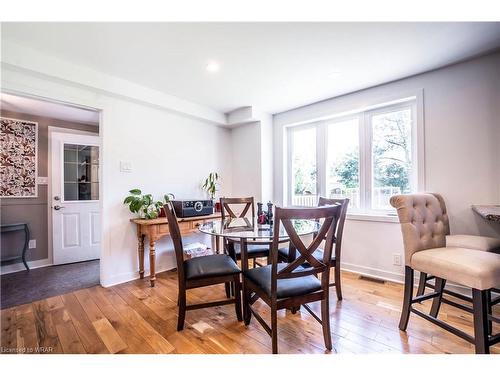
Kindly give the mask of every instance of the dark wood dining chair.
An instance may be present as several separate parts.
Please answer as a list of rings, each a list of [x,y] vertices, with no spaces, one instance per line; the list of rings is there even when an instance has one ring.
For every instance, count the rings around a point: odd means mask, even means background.
[[[242,321],[241,302],[241,298],[240,293],[241,289],[240,276],[241,271],[232,258],[224,254],[211,255],[193,258],[184,260],[184,254],[181,235],[174,209],[169,202],[164,207],[167,217],[170,235],[173,241],[177,265],[178,281],[179,286],[178,299],[179,313],[177,331],[183,330],[186,311],[208,307],[230,304],[235,304],[235,310],[238,321]],[[190,289],[225,283],[233,283],[235,290],[234,297],[217,301],[187,305],[186,300],[186,291]]]
[[[318,207],[329,205],[335,205],[337,204],[341,206],[341,211],[339,220],[334,238],[334,250],[331,257],[330,266],[334,268],[334,282],[330,283],[330,286],[335,286],[337,297],[338,300],[342,300],[341,273],[340,265],[343,233],[349,201],[347,198],[343,199],[319,197]],[[293,261],[294,257],[294,252],[291,253],[288,248],[280,248],[278,251],[280,260],[287,262]],[[312,255],[318,260],[323,259],[324,251],[319,247]]]
[[[273,354],[278,353],[277,311],[286,308],[294,308],[301,305],[322,325],[325,345],[328,350],[332,350],[329,309],[329,292],[330,262],[333,245],[333,240],[341,212],[341,205],[313,208],[275,208],[275,228],[271,251],[271,264],[267,266],[243,270],[243,307],[245,324],[249,325],[252,314],[271,337]],[[293,226],[293,219],[323,220],[316,237],[309,246],[305,245]],[[278,263],[278,251],[280,239],[279,230],[281,224],[288,235],[290,241],[300,254],[292,263]],[[260,298],[271,308],[271,326],[250,306]],[[316,315],[306,303],[321,301],[321,319]],[[323,259],[319,260],[312,255],[323,240],[327,240],[323,252]]]
[[[254,197],[246,197],[244,198],[220,198],[221,211],[222,221],[229,219],[243,218],[247,216],[250,211],[251,216],[251,224],[256,225],[255,216]],[[269,256],[270,242],[258,242],[249,240],[247,247],[247,259],[252,259],[255,268],[257,258],[268,258]],[[236,261],[241,260],[241,250],[239,241],[225,238],[224,241],[224,247],[226,252]],[[241,210],[237,211],[235,210],[235,206],[240,206]]]

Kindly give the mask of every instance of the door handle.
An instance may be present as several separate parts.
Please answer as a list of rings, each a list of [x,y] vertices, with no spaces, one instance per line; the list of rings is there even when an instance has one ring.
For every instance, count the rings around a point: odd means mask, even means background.
[[[57,205],[53,207],[55,210],[59,210],[65,208],[65,207]]]

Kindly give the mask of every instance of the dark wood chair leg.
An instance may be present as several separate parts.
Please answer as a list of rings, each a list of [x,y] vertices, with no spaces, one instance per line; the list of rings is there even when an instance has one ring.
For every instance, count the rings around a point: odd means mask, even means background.
[[[413,297],[413,285],[414,271],[411,267],[407,266],[405,268],[405,276],[404,297],[403,306],[399,326],[399,330],[405,331],[407,327],[409,319],[411,306],[411,302]]]
[[[321,315],[323,334],[326,348],[331,351],[332,349],[332,342],[330,326],[329,304],[329,300],[327,296],[325,299],[321,301]]]
[[[419,282],[416,294],[417,297],[423,295],[424,295],[426,286],[427,277],[427,273],[421,272],[420,273]]]
[[[239,322],[243,321],[242,315],[241,294],[241,284],[239,279],[239,275],[236,275],[234,279],[235,302],[235,308],[237,319]]]
[[[474,324],[474,330],[475,350],[477,354],[489,354],[488,333],[488,298],[487,291],[483,290],[472,289],[473,306]]]
[[[337,298],[340,302],[342,299],[341,281],[341,277],[340,266],[341,265],[337,264],[334,269],[334,274],[335,286],[337,297]]]
[[[244,323],[245,325],[249,325],[251,320],[251,316],[250,305],[249,306],[251,294],[245,286],[244,284],[243,286],[242,296],[243,302],[242,300],[243,308],[243,315]]]
[[[439,296],[433,298],[432,306],[431,307],[430,311],[430,315],[436,318],[438,315],[440,309],[442,298],[444,288],[446,283],[446,279],[437,278],[436,276],[434,291],[440,293]]]
[[[491,305],[492,297],[491,290],[489,290],[486,292],[487,296],[487,313],[490,315],[492,315],[492,303]],[[488,319],[488,333],[490,336],[493,332],[493,323],[492,321]]]
[[[271,327],[272,349],[272,353],[274,354],[278,354],[278,340],[277,319],[277,310],[276,306],[271,306]]]
[[[184,327],[185,316],[186,312],[186,290],[182,288],[179,291],[178,302],[179,308],[177,331],[182,331]]]
[[[229,282],[226,282],[225,285],[225,289],[226,297],[229,298],[231,297],[231,287]]]

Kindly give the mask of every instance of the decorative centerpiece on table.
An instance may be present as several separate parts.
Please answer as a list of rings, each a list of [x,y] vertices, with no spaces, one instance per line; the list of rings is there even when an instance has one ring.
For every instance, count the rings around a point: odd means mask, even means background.
[[[217,189],[219,177],[219,174],[216,172],[211,172],[207,178],[205,180],[202,186],[202,187],[209,195],[211,200],[215,201],[215,196],[218,189]],[[221,208],[220,206],[220,202],[215,202],[214,202],[215,210],[216,212],[220,212]]]
[[[165,217],[164,206],[166,203],[175,198],[173,194],[171,193],[166,194],[163,196],[163,200],[154,201],[152,194],[144,194],[143,196],[141,189],[133,189],[129,191],[130,195],[126,197],[123,203],[127,205],[132,213],[138,213],[140,218],[149,219],[155,219],[159,217]]]
[[[263,211],[263,203],[259,202],[257,204],[258,208],[257,213],[257,220],[258,224],[264,225],[265,224],[273,225],[273,204],[270,202],[267,203],[268,210],[267,211]]]

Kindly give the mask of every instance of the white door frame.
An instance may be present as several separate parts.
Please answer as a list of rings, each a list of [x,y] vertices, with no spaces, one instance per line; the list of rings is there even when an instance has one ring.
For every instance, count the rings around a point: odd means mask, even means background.
[[[53,252],[53,212],[51,204],[53,195],[52,188],[52,145],[53,133],[63,133],[72,134],[87,135],[99,137],[100,145],[100,150],[102,147],[102,140],[100,135],[100,131],[97,133],[79,130],[65,128],[61,128],[54,126],[48,126],[48,174],[47,178],[48,182],[47,197],[47,211],[48,233],[48,254],[49,264],[52,265],[54,257]],[[101,220],[101,227],[102,225],[102,221],[101,186],[102,182],[100,180],[99,189],[99,201]],[[101,158],[99,156],[99,168],[102,172]]]

